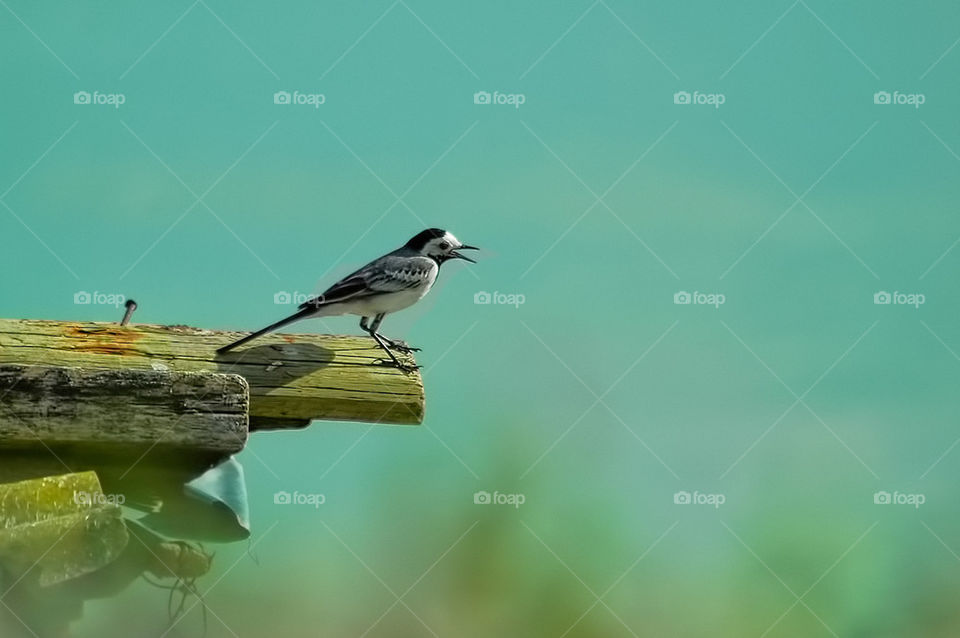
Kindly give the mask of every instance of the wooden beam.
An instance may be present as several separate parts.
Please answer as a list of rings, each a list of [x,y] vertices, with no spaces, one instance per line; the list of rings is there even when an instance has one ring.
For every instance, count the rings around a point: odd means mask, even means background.
[[[154,449],[184,449],[193,454],[229,455],[241,451],[247,441],[249,396],[247,382],[239,375],[208,372],[180,372],[134,369],[102,369],[0,364],[0,447],[5,449],[45,447],[55,449],[82,443],[109,452],[145,453]]]
[[[421,424],[424,412],[424,388],[418,372],[404,372],[383,363],[384,354],[369,337],[291,334],[270,334],[225,355],[218,355],[214,350],[247,334],[176,326],[133,324],[122,326],[112,323],[0,319],[0,364],[57,366],[118,370],[151,370],[181,372],[212,372],[241,375],[248,381],[250,397],[250,429],[275,428],[283,424],[302,425],[306,419],[346,420],[388,424]],[[413,364],[409,355],[397,354],[400,359]]]

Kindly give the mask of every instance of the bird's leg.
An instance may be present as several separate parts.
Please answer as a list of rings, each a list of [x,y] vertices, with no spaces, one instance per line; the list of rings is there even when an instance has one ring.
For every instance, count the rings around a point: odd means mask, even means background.
[[[419,352],[421,348],[409,346],[400,341],[391,339],[383,335],[378,333],[378,336],[392,349],[405,353]]]
[[[376,328],[382,320],[382,315],[378,315],[374,319],[373,327],[368,326],[368,317],[362,316],[360,320],[360,327],[363,331],[367,332],[390,357],[395,365],[399,368],[403,367],[402,365],[379,337],[376,332]]]
[[[369,334],[378,344],[390,358],[395,366],[399,369],[405,371],[410,371],[416,368],[407,365],[400,362],[386,344],[376,332],[371,331]]]
[[[390,348],[407,354],[422,350],[419,348],[411,347],[399,341],[391,339],[377,332],[380,341],[384,342]],[[362,317],[360,323],[360,328],[372,336],[371,329],[367,325],[367,317]],[[381,315],[379,320],[375,320],[374,328],[372,329],[375,333],[379,325],[380,321],[382,321],[383,316]]]
[[[377,330],[385,314],[379,314],[374,317],[373,323],[367,327],[365,317],[361,319],[361,328],[365,330],[378,344],[387,354],[397,368],[406,372],[412,371],[417,369],[421,366],[411,366],[401,363],[392,352],[385,341],[390,341],[380,335]]]

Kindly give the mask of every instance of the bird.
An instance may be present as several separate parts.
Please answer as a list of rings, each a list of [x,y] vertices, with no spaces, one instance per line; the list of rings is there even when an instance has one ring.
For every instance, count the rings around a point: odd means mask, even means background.
[[[360,328],[375,340],[399,370],[408,372],[419,368],[401,363],[391,350],[407,353],[420,350],[381,335],[378,330],[385,316],[412,306],[426,295],[434,284],[443,263],[455,259],[477,262],[458,251],[479,249],[462,243],[451,233],[439,228],[428,228],[415,235],[401,247],[374,260],[330,286],[324,293],[301,304],[297,312],[216,351],[222,355],[256,338],[302,319],[349,314],[360,316]]]

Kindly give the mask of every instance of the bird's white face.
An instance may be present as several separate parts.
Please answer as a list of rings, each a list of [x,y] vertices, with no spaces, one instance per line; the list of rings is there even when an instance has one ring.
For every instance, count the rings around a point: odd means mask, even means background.
[[[465,245],[449,232],[444,231],[443,235],[430,238],[423,246],[420,250],[420,254],[436,260],[439,264],[451,259],[461,259],[475,263],[473,259],[468,257],[457,251],[464,250],[476,250],[476,247]]]
[[[424,255],[434,257],[449,257],[451,253],[461,247],[462,245],[457,238],[447,231],[442,237],[437,237],[430,240],[424,247],[422,251]]]

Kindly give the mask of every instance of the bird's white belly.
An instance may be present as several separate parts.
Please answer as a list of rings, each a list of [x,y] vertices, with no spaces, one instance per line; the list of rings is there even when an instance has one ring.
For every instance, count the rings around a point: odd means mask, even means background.
[[[356,302],[356,308],[352,313],[368,316],[384,313],[393,313],[411,306],[421,299],[429,290],[430,286],[425,285],[417,288],[378,295],[374,298]]]
[[[380,314],[390,314],[404,309],[413,305],[429,292],[436,278],[436,271],[434,271],[429,279],[419,286],[394,292],[382,293],[363,299],[335,304],[327,307],[329,311],[322,314],[348,314],[371,317]]]

